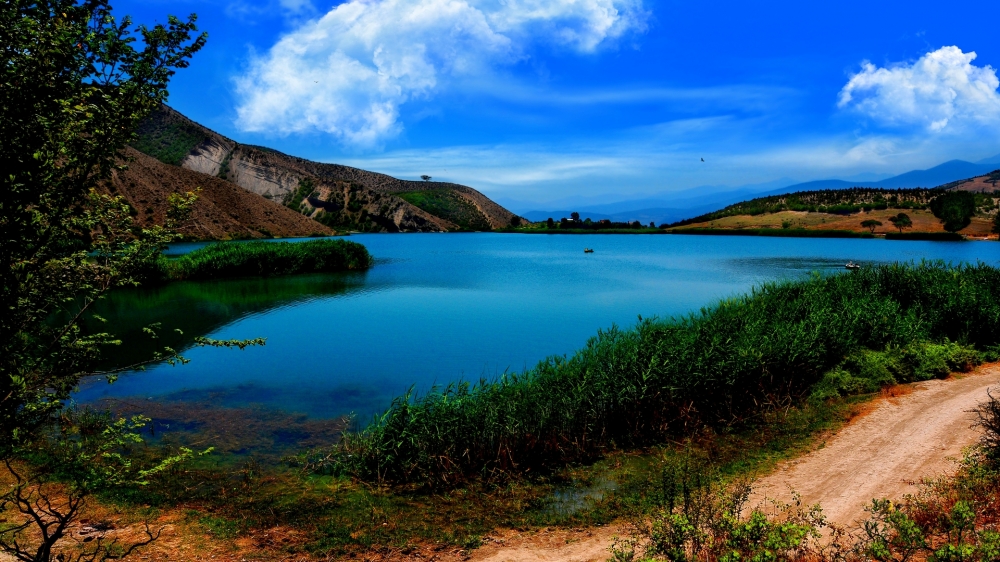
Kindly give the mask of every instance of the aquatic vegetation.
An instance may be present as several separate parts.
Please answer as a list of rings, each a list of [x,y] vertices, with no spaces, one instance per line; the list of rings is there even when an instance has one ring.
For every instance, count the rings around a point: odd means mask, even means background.
[[[372,258],[363,245],[345,240],[336,239],[332,240],[317,240],[299,243],[281,242],[265,242],[215,243],[173,260],[163,259],[157,264],[164,278],[172,280],[187,280],[235,277],[268,276],[368,269],[372,263]]]
[[[885,265],[799,282],[770,283],[686,317],[643,321],[632,329],[603,330],[571,358],[554,357],[525,372],[508,374],[488,382],[455,384],[420,397],[404,396],[362,430],[347,434],[333,451],[314,464],[319,469],[386,483],[414,482],[447,487],[469,479],[539,472],[594,459],[610,450],[644,447],[706,428],[723,429],[754,420],[766,411],[803,400],[819,388],[831,395],[867,391],[875,386],[939,375],[977,362],[981,352],[993,354],[1000,337],[1000,269],[984,265],[952,266],[926,263],[918,265]],[[855,380],[837,382],[837,372],[848,371]],[[886,352],[880,363],[865,351]]]

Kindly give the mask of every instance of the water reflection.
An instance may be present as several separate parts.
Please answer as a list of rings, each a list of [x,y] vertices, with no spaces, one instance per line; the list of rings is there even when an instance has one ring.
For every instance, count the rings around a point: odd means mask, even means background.
[[[100,322],[89,316],[83,320],[84,332],[108,331],[121,340],[121,344],[110,349],[104,354],[109,358],[101,365],[101,369],[120,368],[148,360],[165,347],[182,350],[191,346],[196,338],[210,335],[221,327],[250,315],[310,301],[314,299],[348,294],[364,289],[366,272],[350,272],[339,274],[322,274],[267,278],[177,282],[158,287],[126,289],[117,291],[96,303],[92,311],[107,322]],[[144,329],[158,323],[157,338],[151,337]]]

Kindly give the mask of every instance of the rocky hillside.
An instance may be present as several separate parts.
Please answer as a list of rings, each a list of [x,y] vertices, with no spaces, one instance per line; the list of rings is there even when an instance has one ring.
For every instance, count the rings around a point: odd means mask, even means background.
[[[133,149],[126,149],[126,155],[130,160],[126,170],[114,172],[111,181],[104,188],[110,193],[123,196],[137,213],[135,219],[142,226],[165,223],[169,194],[200,190],[199,198],[193,207],[191,219],[180,231],[185,237],[195,239],[218,239],[276,237],[299,237],[320,234],[332,234],[333,230],[308,218],[293,210],[246,191],[225,180],[164,163]]]
[[[164,106],[140,127],[136,148],[164,162],[228,181],[248,191],[291,208],[321,223],[335,228],[381,232],[417,231],[492,230],[519,224],[522,220],[474,189],[458,184],[400,180],[386,175],[334,164],[324,164],[290,156],[267,148],[240,144],[199,125],[168,107]]]

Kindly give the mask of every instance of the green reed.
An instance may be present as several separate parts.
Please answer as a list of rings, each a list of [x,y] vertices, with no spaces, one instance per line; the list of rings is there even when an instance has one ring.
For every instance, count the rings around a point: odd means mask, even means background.
[[[450,486],[471,478],[536,473],[595,458],[612,449],[643,447],[692,433],[703,428],[728,428],[812,394],[817,401],[835,394],[870,391],[872,386],[940,375],[942,367],[921,368],[920,361],[936,361],[948,368],[978,362],[981,352],[1000,342],[1000,269],[984,265],[951,265],[925,263],[918,265],[883,265],[826,277],[816,275],[806,281],[769,283],[688,316],[663,320],[641,320],[634,328],[602,330],[570,358],[552,357],[523,373],[506,374],[495,380],[455,384],[420,397],[402,396],[363,430],[347,433],[334,450],[315,463],[316,469],[350,474],[369,481]],[[885,356],[867,357],[866,351],[882,352]]]
[[[173,260],[163,259],[158,263],[164,277],[173,280],[209,279],[235,277],[253,277],[368,269],[372,264],[372,258],[364,246],[354,242],[337,239],[326,239],[304,242],[227,242],[212,244]]]

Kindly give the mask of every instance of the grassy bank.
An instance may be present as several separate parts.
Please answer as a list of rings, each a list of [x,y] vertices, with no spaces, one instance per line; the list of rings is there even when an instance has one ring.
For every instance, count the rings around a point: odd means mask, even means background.
[[[161,277],[166,280],[186,280],[240,277],[261,277],[302,273],[330,272],[367,269],[372,263],[372,258],[364,246],[353,241],[337,240],[317,240],[297,243],[283,242],[262,242],[218,243],[207,246],[175,259],[161,259],[157,265]]]
[[[902,233],[887,233],[884,237],[888,240],[914,240],[937,241],[964,241],[965,237],[960,234],[951,232],[906,232]]]
[[[506,231],[511,232],[531,234],[662,234],[667,231],[657,228],[602,228],[584,229],[562,228],[553,228],[549,229],[541,228],[523,228],[509,229]]]
[[[718,235],[757,236],[788,237],[823,238],[875,238],[872,234],[865,232],[856,232],[844,230],[819,230],[797,229],[729,229],[707,228],[684,228],[665,231],[673,234]]]
[[[349,434],[321,465],[327,470],[382,482],[415,482],[444,487],[486,475],[542,472],[600,457],[609,451],[650,446],[706,428],[726,429],[753,422],[765,411],[810,397],[816,400],[876,390],[882,385],[920,380],[971,367],[1000,340],[1000,270],[985,265],[954,267],[939,264],[881,266],[799,282],[773,283],[683,318],[643,321],[632,330],[611,329],[600,333],[572,357],[547,359],[531,370],[474,385],[458,384],[422,397],[404,396],[364,430]]]

